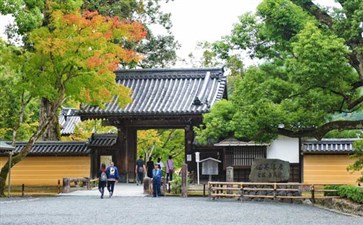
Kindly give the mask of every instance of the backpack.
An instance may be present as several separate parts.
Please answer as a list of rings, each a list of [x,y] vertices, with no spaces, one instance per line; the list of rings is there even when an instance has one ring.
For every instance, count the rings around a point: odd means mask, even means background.
[[[101,172],[100,181],[107,181],[107,176],[105,171],[103,171]]]
[[[144,170],[143,166],[139,166],[141,167],[138,167],[138,171],[139,173],[143,173],[144,171]]]

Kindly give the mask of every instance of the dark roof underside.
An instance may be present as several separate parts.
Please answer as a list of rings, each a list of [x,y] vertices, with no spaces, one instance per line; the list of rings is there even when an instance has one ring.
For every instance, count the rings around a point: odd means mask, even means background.
[[[111,116],[136,116],[140,115],[149,116],[154,116],[197,115],[201,115],[202,113],[209,112],[211,106],[216,102],[223,98],[226,86],[226,77],[223,76],[223,69],[219,68],[217,69],[159,69],[137,70],[122,70],[116,71],[116,82],[129,87],[132,91],[132,103],[128,104],[125,108],[120,108],[116,103],[116,98],[113,102],[106,104],[104,108],[85,106],[80,110],[79,114],[83,119],[94,118],[99,118]]]

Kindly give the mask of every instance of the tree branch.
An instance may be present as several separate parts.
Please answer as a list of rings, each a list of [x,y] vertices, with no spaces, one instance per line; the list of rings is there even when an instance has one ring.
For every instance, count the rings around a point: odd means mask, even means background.
[[[350,130],[357,129],[363,129],[363,120],[359,120],[355,121],[335,121],[329,122],[319,127],[315,128],[308,128],[296,131],[289,130],[284,128],[279,128],[278,130],[278,134],[290,137],[300,138],[301,137],[313,137],[317,139],[317,140],[321,140],[329,131],[336,130],[346,129]]]
[[[315,17],[319,22],[328,26],[328,27],[332,27],[333,21],[331,17],[325,12],[321,9],[315,4],[311,1],[306,1],[292,0],[293,3],[300,6],[305,10]]]
[[[348,108],[348,109],[352,109],[355,108],[355,107],[363,102],[363,96],[360,97],[354,101],[349,103]]]

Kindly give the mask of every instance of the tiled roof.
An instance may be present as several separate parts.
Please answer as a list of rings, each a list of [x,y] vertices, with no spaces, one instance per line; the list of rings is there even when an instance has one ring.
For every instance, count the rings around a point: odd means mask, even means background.
[[[92,134],[91,138],[89,138],[88,145],[89,146],[112,146],[116,143],[117,139],[117,134]]]
[[[39,141],[41,142],[36,142],[33,146],[31,151],[28,155],[88,155],[90,152],[90,150],[86,144],[86,142],[74,141],[67,142],[61,141]],[[27,143],[28,142],[16,142],[15,147],[16,147],[14,153],[16,154],[20,152]]]
[[[61,135],[69,135],[74,134],[75,127],[81,120],[79,116],[77,115],[76,114],[77,110],[76,109],[68,108],[63,108],[59,116],[59,123],[61,127]]]
[[[360,139],[322,139],[321,141],[313,140],[303,140],[302,143],[302,151],[305,153],[351,153],[354,151],[353,144],[356,141]]]
[[[225,139],[218,143],[214,144],[214,146],[267,146],[270,144],[262,143],[257,143],[253,141],[246,142],[240,141],[232,137]]]
[[[116,82],[129,87],[132,91],[132,103],[128,104],[125,108],[120,108],[116,103],[116,98],[113,102],[106,104],[104,108],[88,106],[83,106],[79,113],[80,117],[96,117],[122,115],[128,116],[143,115],[164,115],[199,114],[209,112],[211,106],[217,101],[221,100],[225,92],[226,84],[226,78],[223,74],[223,69],[210,69],[155,69],[133,70],[122,70],[116,71]]]

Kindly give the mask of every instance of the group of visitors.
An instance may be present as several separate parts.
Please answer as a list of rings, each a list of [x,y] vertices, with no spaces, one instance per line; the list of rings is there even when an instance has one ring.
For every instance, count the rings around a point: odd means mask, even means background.
[[[165,166],[160,157],[158,158],[156,164],[152,160],[151,156],[145,166],[145,163],[141,155],[137,161],[136,160],[135,172],[137,176],[136,185],[143,184],[144,176],[151,178],[152,184],[153,196],[157,197],[161,196],[161,180]],[[109,193],[110,199],[113,195],[115,182],[119,179],[119,173],[117,168],[112,161],[106,169],[106,166],[103,162],[97,176],[99,180],[98,188],[101,194],[102,200],[104,196],[104,190],[106,186]],[[174,167],[174,163],[171,155],[166,162],[166,183],[173,180]]]
[[[119,178],[119,173],[117,168],[112,161],[110,164],[106,169],[106,165],[103,163],[102,162],[100,170],[97,175],[97,176],[99,180],[98,187],[99,190],[101,194],[101,199],[103,199],[104,195],[104,189],[106,186],[107,184],[107,189],[109,193],[109,198],[111,198],[113,194],[114,190],[114,186],[116,182]]]
[[[160,157],[158,158],[156,163],[154,163],[151,156],[145,166],[142,156],[140,156],[140,157],[136,162],[135,172],[137,175],[137,185],[142,184],[145,175],[150,178],[152,179],[152,183],[153,197],[157,197],[161,196],[161,180],[165,166]],[[166,162],[166,183],[170,181],[172,181],[174,169],[174,163],[172,159],[172,156],[169,156],[168,160]]]

